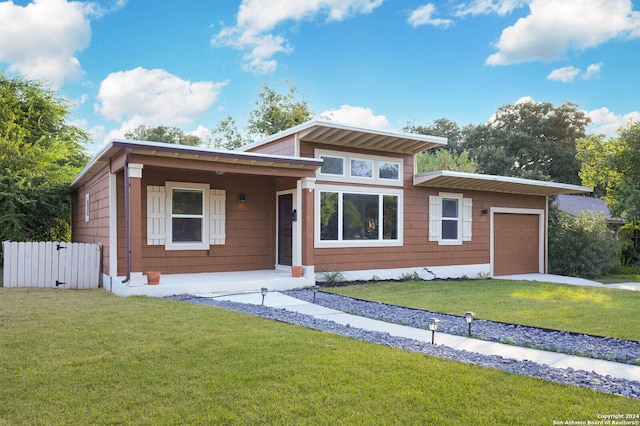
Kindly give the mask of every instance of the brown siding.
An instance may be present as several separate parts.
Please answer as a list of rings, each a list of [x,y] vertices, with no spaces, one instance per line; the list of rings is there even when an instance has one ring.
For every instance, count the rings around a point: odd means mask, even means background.
[[[269,177],[259,178],[248,176],[228,174],[220,176],[209,173],[185,172],[166,172],[156,169],[145,169],[143,175],[142,208],[143,224],[142,235],[143,255],[142,260],[143,270],[158,270],[164,273],[184,273],[217,272],[247,270],[274,269],[275,263],[275,179]],[[206,183],[213,189],[224,189],[226,193],[226,241],[224,245],[211,245],[210,250],[197,251],[165,250],[165,246],[147,246],[146,241],[146,185],[164,185],[166,181]],[[240,192],[247,196],[245,202],[239,201]]]
[[[540,197],[506,194],[478,191],[465,191],[443,188],[425,188],[413,186],[414,161],[412,156],[404,156],[404,239],[402,247],[362,248],[313,248],[313,255],[316,271],[383,269],[476,264],[488,264],[490,260],[490,216],[481,214],[482,210],[494,207],[527,208],[546,209],[546,197]],[[472,240],[456,246],[448,246],[428,241],[429,217],[429,195],[439,195],[440,192],[462,193],[464,197],[473,199],[472,218]],[[335,147],[306,143],[301,145],[301,155],[312,157],[315,148],[339,150]],[[374,155],[393,156],[386,153],[362,150],[348,151]],[[324,183],[319,179],[317,183]]]
[[[108,274],[109,254],[109,171],[107,166],[93,178],[76,190],[73,195],[72,204],[72,241],[82,243],[102,243],[102,272]],[[89,222],[85,222],[85,196],[88,192],[90,199],[90,218]]]
[[[257,147],[249,151],[253,152],[259,152],[259,153],[275,155],[294,156],[295,154],[295,138],[293,135],[286,138],[282,139]]]

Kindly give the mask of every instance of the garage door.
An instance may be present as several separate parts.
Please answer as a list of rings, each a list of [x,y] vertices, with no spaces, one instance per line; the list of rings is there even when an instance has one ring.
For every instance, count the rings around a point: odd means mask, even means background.
[[[540,251],[539,236],[539,215],[533,214],[495,213],[494,218],[494,275],[503,275],[541,272],[539,268]]]

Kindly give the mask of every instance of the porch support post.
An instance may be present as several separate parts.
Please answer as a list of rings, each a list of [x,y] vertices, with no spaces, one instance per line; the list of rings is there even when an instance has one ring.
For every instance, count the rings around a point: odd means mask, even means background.
[[[142,187],[141,183],[143,164],[129,163],[127,167],[129,171],[129,197],[130,221],[129,225],[130,239],[130,251],[131,285],[140,285],[145,283],[142,274]]]
[[[305,275],[311,276],[315,275],[314,255],[314,202],[315,178],[304,178],[298,182],[302,184],[299,198],[301,206],[299,212],[303,213],[299,217],[301,224],[301,233],[302,237],[301,248],[302,264],[306,266],[306,270]]]

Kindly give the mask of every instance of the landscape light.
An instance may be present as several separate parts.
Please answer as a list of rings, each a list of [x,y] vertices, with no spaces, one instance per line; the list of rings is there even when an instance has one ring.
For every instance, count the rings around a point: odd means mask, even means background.
[[[267,293],[268,293],[268,289],[266,287],[262,287],[261,289],[262,299],[262,305],[264,305],[264,299]]]
[[[430,331],[432,331],[432,342],[430,343],[434,344],[434,338],[436,329],[437,331],[438,324],[440,321],[439,319],[435,318],[430,318],[428,322],[428,326]]]
[[[319,286],[315,285],[313,287],[312,285],[313,295],[313,303],[315,303],[316,299],[316,294],[319,288]]]
[[[465,319],[468,325],[468,335],[471,336],[471,325],[474,319],[474,313],[470,311],[466,312],[465,313]]]

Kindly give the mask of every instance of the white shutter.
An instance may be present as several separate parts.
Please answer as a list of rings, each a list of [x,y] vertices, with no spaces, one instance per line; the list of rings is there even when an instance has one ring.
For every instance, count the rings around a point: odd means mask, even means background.
[[[224,245],[226,236],[226,194],[225,190],[215,189],[211,189],[209,196],[209,244],[214,245]]]
[[[153,186],[149,185],[147,188],[147,245],[165,245],[166,235],[166,194],[164,186]]]
[[[463,219],[462,236],[462,241],[471,241],[472,237],[472,198],[463,198],[463,214],[462,221]]]
[[[441,198],[438,196],[429,196],[429,230],[428,241],[439,241],[441,234],[441,219],[442,211]]]

